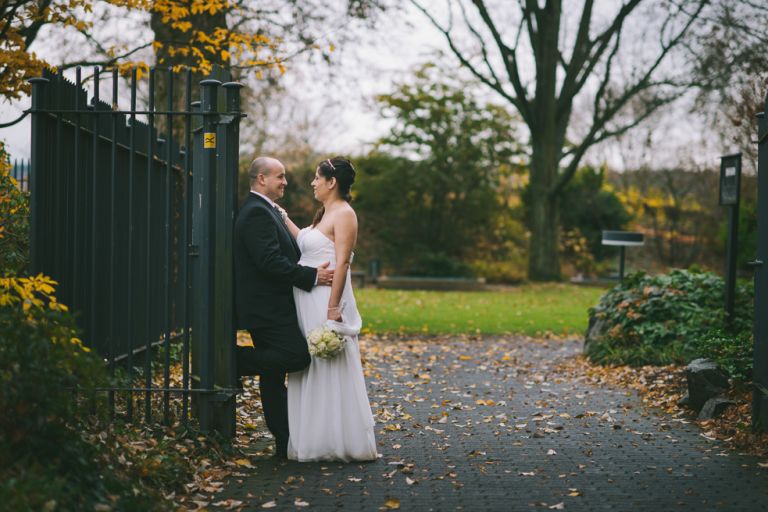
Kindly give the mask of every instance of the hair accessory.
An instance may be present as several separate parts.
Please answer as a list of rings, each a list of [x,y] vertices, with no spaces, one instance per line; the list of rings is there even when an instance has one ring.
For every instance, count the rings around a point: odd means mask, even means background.
[[[335,166],[332,163],[330,159],[327,159],[326,161],[328,164],[332,169],[332,170],[336,170]]]

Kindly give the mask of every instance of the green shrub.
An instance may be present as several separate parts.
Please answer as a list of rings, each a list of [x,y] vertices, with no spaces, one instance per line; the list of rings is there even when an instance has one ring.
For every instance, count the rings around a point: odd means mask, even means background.
[[[631,365],[685,363],[696,357],[708,357],[724,364],[734,378],[743,378],[748,357],[744,350],[751,332],[753,290],[750,283],[737,285],[736,318],[731,326],[727,326],[723,306],[724,280],[711,272],[675,270],[667,275],[649,276],[643,273],[637,273],[626,277],[624,281],[605,294],[595,308],[590,309],[590,315],[606,323],[602,335],[588,345],[587,355],[592,361],[603,364],[627,364]],[[723,333],[734,333],[727,336]]]
[[[99,411],[92,402],[79,407],[74,390],[78,388],[92,388],[108,383],[103,362],[78,340],[74,322],[66,307],[55,300],[54,283],[49,277],[37,276],[28,278],[9,277],[0,278],[0,412],[0,502],[10,510],[92,510],[97,503],[109,504],[120,510],[152,510],[157,508],[151,495],[140,482],[131,481],[124,473],[116,472],[111,464],[115,458],[114,453],[104,451],[88,441],[85,422],[89,415],[99,418]],[[133,487],[143,491],[134,496]]]
[[[565,252],[565,257],[575,258],[574,265],[578,268],[579,264],[589,264],[583,261],[585,251],[596,260],[602,260],[613,254],[612,247],[602,245],[602,231],[608,229],[622,229],[633,219],[611,186],[607,184],[606,168],[593,168],[589,166],[579,169],[563,192],[560,204],[562,215],[563,233],[576,232],[585,239],[584,250],[574,253],[570,247]]]
[[[717,362],[722,369],[733,379],[740,382],[748,382],[752,379],[753,357],[753,347],[754,339],[751,330],[742,330],[730,335],[724,331],[716,331],[702,338],[697,345],[697,351],[703,357],[707,357]]]
[[[572,179],[562,192],[559,202],[562,232],[561,251],[565,262],[569,262],[581,272],[592,273],[591,264],[595,261],[600,261],[614,254],[614,248],[602,245],[602,230],[622,230],[633,218],[611,185],[607,184],[606,167],[597,168],[586,166],[577,170]],[[531,183],[522,191],[523,214],[526,224],[531,226]],[[574,250],[574,244],[578,244],[578,250]],[[593,259],[592,263],[584,258]]]
[[[526,280],[526,264],[522,257],[516,260],[508,261],[497,261],[477,260],[472,262],[471,266],[473,274],[485,278],[487,283],[519,284]]]
[[[407,275],[416,276],[439,277],[470,277],[472,274],[472,268],[467,264],[442,252],[424,252],[417,255],[414,261],[406,273]]]

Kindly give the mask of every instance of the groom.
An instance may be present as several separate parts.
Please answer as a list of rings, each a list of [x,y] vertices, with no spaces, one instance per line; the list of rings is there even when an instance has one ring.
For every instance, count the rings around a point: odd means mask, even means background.
[[[306,340],[299,329],[293,295],[293,286],[308,291],[315,285],[331,285],[334,271],[327,270],[328,262],[316,269],[298,265],[300,254],[298,246],[285,224],[275,202],[283,196],[287,182],[285,168],[277,159],[259,156],[253,161],[249,170],[250,194],[238,213],[234,229],[235,298],[238,328],[249,331],[254,347],[236,347],[237,368],[238,376],[259,375],[261,398],[266,424],[276,441],[276,457],[286,458],[289,433],[285,373],[305,369],[311,362]]]

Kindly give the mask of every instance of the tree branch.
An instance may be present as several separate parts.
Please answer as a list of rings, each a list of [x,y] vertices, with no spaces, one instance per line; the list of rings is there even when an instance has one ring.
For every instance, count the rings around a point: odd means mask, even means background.
[[[675,94],[662,99],[658,99],[651,104],[643,113],[636,117],[631,121],[617,128],[610,130],[603,129],[599,134],[595,131],[591,130],[589,134],[585,137],[582,143],[565,153],[563,156],[572,155],[571,161],[559,178],[558,182],[553,190],[552,195],[559,195],[576,172],[581,159],[589,148],[610,138],[619,136],[625,133],[639,125],[653,114],[661,107],[669,104],[680,98],[684,93],[684,91],[680,91]]]
[[[614,46],[608,56],[606,62],[604,74],[595,96],[593,104],[594,112],[599,112],[599,101],[604,98],[606,90],[610,81],[612,73],[612,64],[620,46],[621,38],[621,34],[620,32],[616,34]]]
[[[521,1],[521,10],[522,16],[525,21],[529,38],[535,61],[538,63],[539,59],[538,28],[538,23],[534,25],[534,21],[537,18],[539,10],[537,0],[525,0],[525,6],[523,7]]]
[[[28,48],[36,38],[42,26],[48,23],[43,17],[40,17],[22,30],[21,33],[25,39],[25,46]],[[53,0],[41,0],[38,6],[39,10],[41,13],[48,9]]]
[[[610,64],[612,57],[608,58],[607,69],[599,90],[600,94],[596,95],[594,103],[595,107],[592,125],[587,135],[572,153],[573,157],[568,167],[561,175],[552,192],[555,195],[560,193],[575,172],[580,160],[589,147],[601,141],[631,129],[661,106],[677,99],[682,92],[677,93],[665,101],[658,102],[625,128],[618,131],[605,131],[604,127],[631,99],[644,90],[652,87],[658,83],[650,80],[652,75],[673,48],[677,46],[702,11],[708,0],[703,0],[698,7],[678,33],[666,44],[662,44],[662,49],[655,60],[635,83],[624,91],[622,95],[611,104],[605,106],[601,113],[598,107],[600,100],[604,98],[610,72]],[[618,49],[618,40],[612,51],[612,56]],[[596,135],[602,132],[598,142]]]
[[[564,101],[563,98],[567,98],[572,99],[576,92],[572,90],[576,83],[576,78],[588,56],[590,47],[589,32],[593,4],[593,0],[586,0],[583,9],[570,61],[566,64],[563,59],[562,65],[565,71],[565,75],[559,98],[558,113],[558,117],[561,117],[565,111],[570,111],[570,107],[571,101]]]
[[[436,29],[443,34],[451,50],[463,66],[467,68],[471,73],[483,83],[498,93],[517,108],[523,118],[526,119],[525,114],[520,108],[520,104],[517,98],[509,94],[500,83],[495,83],[490,79],[476,69],[455,44],[450,34],[449,30],[444,28],[417,0],[411,0],[411,3],[424,14]]]
[[[71,62],[56,67],[63,70],[70,69],[79,66],[95,66],[108,67],[114,65],[119,60],[124,59],[144,49],[152,46],[151,42],[132,49],[122,54],[113,56],[103,60],[86,60]]]
[[[520,112],[522,117],[526,120],[531,118],[530,104],[527,98],[525,89],[521,81],[519,71],[517,66],[516,49],[511,49],[504,43],[500,34],[489,14],[483,0],[472,0],[484,22],[491,32],[493,38],[502,56],[506,70],[519,101],[515,105]]]
[[[589,51],[590,53],[598,42],[597,49],[585,62],[586,66],[579,70],[577,76],[572,97],[581,90],[604,54],[614,36],[619,37],[625,20],[638,5],[643,0],[632,0],[627,4],[623,5],[613,23],[599,36],[591,43]]]
[[[474,27],[471,23],[463,3],[459,1],[459,5],[465,22],[471,33],[473,34],[480,44],[483,60],[495,83],[502,84],[495,72],[490,62],[485,42],[481,35]]]
[[[2,32],[0,32],[0,40],[4,39],[8,31],[13,25],[13,21],[16,15],[16,12],[23,3],[19,2],[15,3],[7,13],[5,10],[8,2],[4,2],[2,8],[3,13],[2,18],[5,22],[5,25],[3,27]]]

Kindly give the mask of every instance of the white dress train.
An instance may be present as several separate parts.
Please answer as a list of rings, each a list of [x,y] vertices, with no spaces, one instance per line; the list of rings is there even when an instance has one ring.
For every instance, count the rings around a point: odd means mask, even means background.
[[[344,331],[352,333],[342,353],[330,360],[315,358],[306,370],[288,374],[288,411],[290,433],[287,458],[299,461],[356,461],[375,460],[377,456],[373,419],[362,368],[357,335],[362,325],[362,320],[356,306],[351,283],[351,274],[348,272],[341,300],[344,304],[342,315]],[[316,286],[309,293],[294,287],[294,295],[300,329],[305,334],[325,323],[331,286]],[[317,229],[305,228],[300,231],[297,239],[302,255],[299,264],[315,267],[330,260],[330,268],[335,267],[335,247],[333,242]]]

